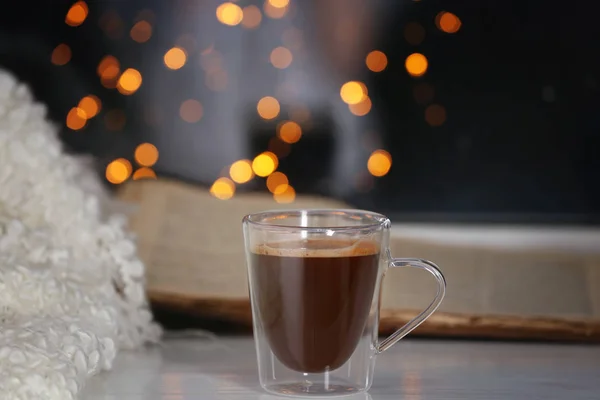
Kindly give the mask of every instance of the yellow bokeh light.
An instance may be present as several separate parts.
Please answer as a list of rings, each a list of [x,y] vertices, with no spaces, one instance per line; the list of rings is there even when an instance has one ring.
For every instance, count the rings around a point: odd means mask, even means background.
[[[142,168],[137,169],[133,175],[133,180],[148,179],[156,179],[156,174],[153,169],[146,167],[140,167]]]
[[[280,105],[277,99],[271,96],[267,96],[260,99],[257,105],[257,111],[260,116],[264,119],[268,120],[276,118],[279,114],[280,110]]]
[[[66,123],[67,127],[73,130],[79,130],[83,128],[86,124],[87,120],[87,115],[84,110],[78,107],[74,107],[68,112],[66,119]]]
[[[117,84],[117,88],[121,94],[130,95],[134,93],[138,90],[142,83],[142,77],[141,73],[137,70],[132,68],[128,68],[130,69],[125,70],[119,79]]]
[[[180,110],[179,109],[180,116],[183,120],[189,123],[194,123],[199,122],[203,115],[203,108],[202,104],[198,101],[194,99],[189,99],[181,103]]]
[[[351,81],[346,83],[341,87],[340,91],[340,95],[343,101],[348,104],[357,104],[361,102],[367,94],[365,88],[367,87],[361,82]]]
[[[243,18],[241,22],[242,26],[248,29],[252,29],[257,28],[260,24],[262,20],[262,14],[260,10],[257,6],[253,5],[249,5],[243,9]]]
[[[279,19],[284,17],[287,12],[289,8],[290,7],[277,7],[273,6],[268,0],[264,3],[263,9],[266,15],[270,18],[275,19]]]
[[[66,64],[70,61],[72,54],[71,50],[69,46],[63,43],[58,45],[53,51],[51,57],[51,62],[55,65],[61,66]]]
[[[183,67],[187,60],[187,54],[182,48],[178,47],[173,47],[166,52],[164,56],[164,63],[168,68],[173,70],[177,70]]]
[[[271,193],[278,194],[285,192],[289,184],[289,181],[286,175],[281,172],[273,172],[267,179],[266,184],[268,189]]]
[[[360,102],[356,104],[349,104],[348,106],[351,113],[357,116],[363,116],[369,113],[372,107],[372,103],[369,97],[367,96]]]
[[[225,2],[217,7],[216,12],[216,16],[218,21],[226,25],[231,26],[235,26],[239,24],[243,19],[243,10],[236,4],[229,2]]]
[[[106,179],[111,183],[116,184],[120,184],[126,181],[129,177],[131,173],[132,168],[131,163],[127,160],[123,158],[118,159],[113,161],[107,165],[105,173]]]
[[[270,5],[276,8],[286,8],[289,4],[290,0],[267,0]]]
[[[444,107],[440,105],[436,104],[432,104],[426,108],[425,113],[425,119],[428,124],[434,127],[441,126],[446,120],[446,111]]]
[[[296,194],[295,190],[290,184],[286,185],[285,190],[280,192],[279,191],[273,194],[274,200],[278,203],[284,204],[291,203],[295,200]]]
[[[279,124],[277,132],[278,136],[282,141],[286,143],[291,144],[295,143],[299,141],[302,135],[302,130],[299,124],[293,121],[287,121]]]
[[[277,158],[275,154],[269,152],[265,152],[255,157],[252,163],[252,169],[256,175],[261,177],[265,177],[269,175],[275,171],[277,166]]]
[[[425,74],[427,70],[428,66],[428,60],[423,54],[419,53],[413,53],[406,58],[405,65],[407,71],[410,75],[415,77],[419,77]]]
[[[254,176],[252,168],[252,162],[249,160],[241,160],[234,162],[231,166],[229,170],[229,174],[232,180],[238,184],[242,184],[247,182],[251,180]]]
[[[88,95],[81,99],[78,105],[78,108],[84,111],[85,114],[88,119],[92,118],[98,114],[101,109],[101,102],[99,98],[93,95]]]
[[[367,166],[368,170],[372,175],[377,177],[381,177],[387,174],[391,168],[392,162],[392,158],[389,152],[382,150],[375,150],[370,156],[368,160]]]
[[[143,143],[138,145],[134,153],[134,157],[137,163],[142,166],[149,167],[153,166],[157,161],[159,157],[159,153],[157,147],[150,143]]]
[[[125,127],[126,121],[126,117],[125,113],[121,110],[117,109],[114,109],[107,112],[104,118],[104,121],[107,129],[111,131],[117,131],[121,130]]]
[[[71,6],[66,15],[65,20],[66,24],[73,27],[81,25],[85,20],[88,14],[88,7],[85,1],[78,1]]]
[[[225,177],[221,177],[216,180],[213,184],[210,189],[210,193],[215,197],[221,200],[227,200],[233,197],[235,190],[235,183],[230,179]]]
[[[436,17],[436,26],[444,32],[449,33],[456,33],[460,28],[462,24],[459,18],[455,14],[448,12],[440,12]]]
[[[271,52],[270,56],[270,60],[273,66],[279,69],[284,69],[288,67],[292,62],[293,58],[292,54],[288,48],[282,47],[277,47]]]
[[[388,61],[386,56],[382,51],[374,50],[367,55],[366,60],[366,64],[369,70],[376,72],[380,72],[384,70],[387,66]]]
[[[138,22],[131,28],[130,33],[130,37],[135,41],[139,43],[143,43],[147,41],[151,38],[152,32],[152,25],[147,21],[143,20]]]

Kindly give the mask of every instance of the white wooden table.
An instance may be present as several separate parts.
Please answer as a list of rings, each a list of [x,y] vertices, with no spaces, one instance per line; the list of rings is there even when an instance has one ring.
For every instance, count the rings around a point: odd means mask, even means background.
[[[494,400],[498,399],[521,400],[556,400],[600,399],[600,346],[416,340],[406,339],[378,358],[374,383],[369,395],[347,397],[343,399],[370,400]],[[243,400],[249,399],[276,400],[276,397],[263,393],[258,385],[255,356],[252,338],[189,339],[167,339],[160,348],[151,348],[135,353],[121,353],[113,371],[93,378],[82,398],[86,400],[173,400],[220,399]]]

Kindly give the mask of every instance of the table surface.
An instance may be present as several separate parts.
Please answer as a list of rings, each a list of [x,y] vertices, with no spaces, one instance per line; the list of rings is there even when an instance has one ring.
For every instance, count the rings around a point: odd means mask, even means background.
[[[538,399],[549,400],[600,399],[600,346],[453,341],[405,339],[387,352],[378,356],[374,383],[368,395],[347,396],[342,399],[371,400],[453,400]],[[120,354],[112,371],[92,378],[83,395],[83,400],[163,400],[220,399],[243,400],[251,399],[274,400],[279,398],[262,392],[258,384],[254,346],[251,338],[218,338],[210,337],[169,337],[159,346],[136,352],[124,352]]]

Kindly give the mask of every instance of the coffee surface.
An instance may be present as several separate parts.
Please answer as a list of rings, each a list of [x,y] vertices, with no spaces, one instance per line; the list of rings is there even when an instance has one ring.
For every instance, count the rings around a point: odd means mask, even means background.
[[[251,277],[258,313],[268,341],[275,356],[287,367],[300,372],[314,373],[338,369],[351,357],[363,333],[368,319],[378,275],[379,249],[376,243],[367,241],[357,243],[337,240],[306,240],[306,241],[275,243],[258,247],[251,254]]]

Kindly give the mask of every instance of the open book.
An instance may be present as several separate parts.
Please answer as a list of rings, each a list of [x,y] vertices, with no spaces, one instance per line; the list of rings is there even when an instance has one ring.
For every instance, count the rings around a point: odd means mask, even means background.
[[[448,281],[447,297],[439,310],[415,332],[422,335],[584,341],[600,341],[600,255],[558,252],[551,250],[505,250],[438,243],[392,234],[390,246],[393,256],[427,258],[441,266]],[[350,208],[345,204],[326,198],[298,196],[293,204],[278,204],[266,193],[242,193],[227,201],[214,199],[206,189],[170,180],[146,180],[128,183],[121,188],[118,198],[138,206],[130,220],[130,227],[138,236],[139,253],[147,266],[147,289],[151,301],[165,307],[192,315],[231,322],[250,327],[251,322],[241,221],[245,214],[272,209],[307,208]],[[384,280],[380,328],[381,334],[388,334],[401,326],[429,304],[435,291],[435,282],[426,272],[410,269],[388,270]]]

